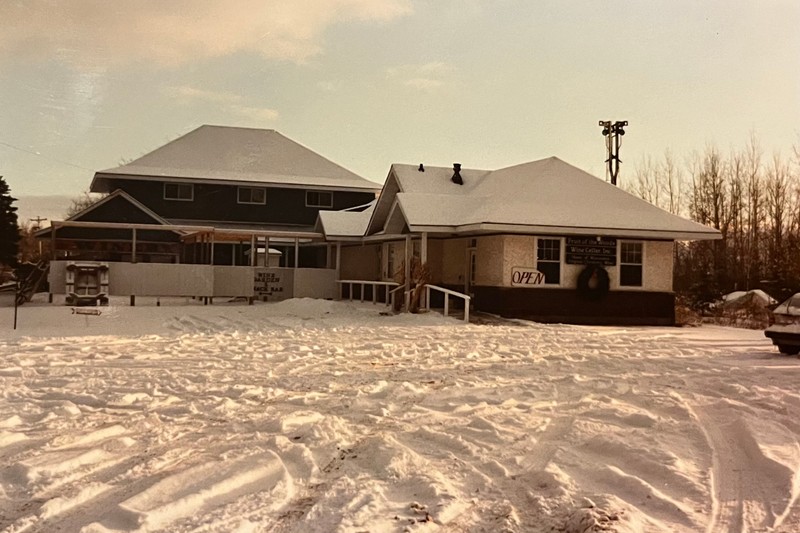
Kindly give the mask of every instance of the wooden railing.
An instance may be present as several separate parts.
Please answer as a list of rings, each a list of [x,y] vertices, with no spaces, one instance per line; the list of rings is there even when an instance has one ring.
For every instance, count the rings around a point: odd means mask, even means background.
[[[354,298],[353,286],[360,286],[360,301],[364,303],[365,286],[372,286],[372,302],[377,303],[378,287],[385,287],[385,303],[393,309],[396,308],[394,303],[398,293],[402,294],[406,311],[408,309],[411,292],[407,287],[396,282],[390,281],[348,280],[336,280],[339,285],[339,299],[343,299],[342,289],[344,285],[349,285],[349,296],[348,298],[351,302]],[[471,296],[436,285],[424,284],[425,292],[425,301],[429,307],[431,290],[442,292],[444,296],[444,316],[448,316],[449,312],[449,297],[452,296],[460,298],[464,300],[464,321],[469,323],[469,311]]]
[[[360,301],[364,302],[364,289],[367,285],[372,286],[372,302],[373,304],[377,302],[378,287],[385,286],[385,301],[386,305],[391,305],[391,300],[390,296],[394,291],[392,290],[390,294],[390,287],[396,287],[400,285],[397,282],[389,281],[351,280],[337,280],[337,284],[339,284],[339,300],[343,299],[342,290],[346,283],[349,287],[349,300],[353,301],[353,288],[356,284],[360,286]]]
[[[425,284],[426,296],[426,302],[428,302],[428,306],[430,306],[430,293],[431,289],[444,293],[444,316],[448,316],[449,312],[449,296],[453,296],[458,297],[464,300],[464,321],[468,323],[469,321],[469,310],[471,297],[468,295],[442,287],[436,286],[437,285]]]

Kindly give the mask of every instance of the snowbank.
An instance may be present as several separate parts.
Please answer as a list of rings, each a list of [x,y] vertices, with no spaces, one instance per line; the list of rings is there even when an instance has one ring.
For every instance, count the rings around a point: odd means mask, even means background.
[[[276,304],[155,305],[147,300],[132,308],[115,301],[98,316],[72,315],[70,307],[37,305],[20,308],[20,330],[10,331],[10,310],[1,310],[0,387],[0,530],[12,532],[229,531],[564,531],[569,533],[604,531],[798,530],[799,401],[796,389],[800,368],[797,358],[779,357],[761,332],[720,328],[601,328],[513,323],[489,326],[467,325],[435,314],[385,316],[381,305],[290,299]]]

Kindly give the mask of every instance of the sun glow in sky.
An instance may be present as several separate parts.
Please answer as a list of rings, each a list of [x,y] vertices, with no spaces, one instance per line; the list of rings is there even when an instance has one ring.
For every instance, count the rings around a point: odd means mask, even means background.
[[[724,151],[743,145],[754,131],[767,152],[788,152],[800,142],[800,5],[796,0],[653,0],[574,0],[193,0],[118,2],[99,0],[8,0],[0,3],[0,70],[0,169],[15,195],[77,194],[88,188],[93,172],[134,159],[205,123],[275,129],[370,180],[382,182],[391,163],[461,164],[468,168],[496,168],[555,155],[598,176],[604,176],[605,148],[598,120],[629,120],[623,144],[621,181],[645,155],[660,157],[667,148],[681,157],[712,143]]]

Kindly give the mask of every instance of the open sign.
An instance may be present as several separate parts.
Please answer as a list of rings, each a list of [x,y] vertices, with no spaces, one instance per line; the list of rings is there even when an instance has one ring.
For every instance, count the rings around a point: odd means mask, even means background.
[[[520,286],[524,287],[529,286],[535,286],[544,284],[545,280],[545,274],[535,269],[519,267],[513,267],[511,274],[511,286]]]

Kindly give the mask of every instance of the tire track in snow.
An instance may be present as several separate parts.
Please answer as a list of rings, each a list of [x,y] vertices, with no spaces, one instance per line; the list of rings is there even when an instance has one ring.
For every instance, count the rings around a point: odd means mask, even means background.
[[[710,533],[722,532],[739,533],[750,531],[772,530],[780,525],[790,511],[798,496],[797,472],[782,464],[764,455],[754,435],[740,412],[727,402],[719,401],[715,403],[691,405],[684,400],[686,406],[696,420],[708,443],[711,455],[710,488],[712,511],[706,531]]]

